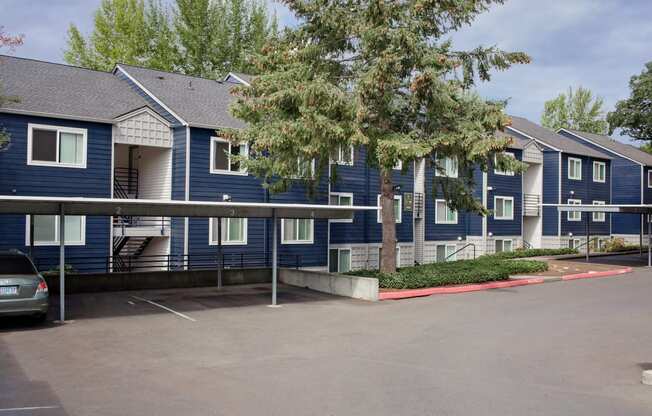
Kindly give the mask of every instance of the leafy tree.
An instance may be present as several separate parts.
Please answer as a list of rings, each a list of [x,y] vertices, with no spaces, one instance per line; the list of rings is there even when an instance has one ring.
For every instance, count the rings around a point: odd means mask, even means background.
[[[7,47],[10,51],[23,44],[23,35],[14,36],[7,34],[2,26],[0,26],[0,50]],[[10,138],[5,129],[0,127],[0,151],[6,149],[10,142]],[[19,98],[6,96],[2,94],[2,87],[0,84],[0,108],[10,102],[16,102]]]
[[[640,147],[641,150],[648,153],[652,154],[652,143],[646,143],[641,146]]]
[[[562,93],[555,98],[545,102],[544,112],[541,118],[541,122],[543,126],[552,130],[556,131],[562,128],[568,128],[598,134],[606,134],[608,129],[608,124],[605,118],[603,108],[604,100],[600,97],[594,97],[593,93],[589,90],[580,86],[575,92],[570,86],[567,94]]]
[[[269,16],[263,0],[176,0],[171,12],[158,0],[102,0],[94,18],[94,29],[89,37],[84,37],[75,25],[71,24],[68,34],[68,47],[64,54],[64,59],[71,64],[98,70],[111,70],[116,63],[122,63],[169,71],[179,71],[192,75],[211,77],[218,77],[231,70],[247,72],[251,68],[246,62],[246,55],[259,49],[265,41],[276,34],[276,18]]]
[[[629,136],[639,140],[645,140],[652,141],[652,62],[648,62],[640,75],[636,75],[631,78],[629,84],[631,93],[629,98],[618,102],[615,111],[609,113],[607,117],[610,127],[610,135],[617,128],[621,129],[620,134]]]
[[[493,47],[461,52],[453,50],[451,42],[443,39],[450,32],[470,23],[493,4],[503,4],[502,0],[440,0],[370,1],[284,0],[302,23],[295,30],[287,30],[279,41],[267,44],[253,60],[260,75],[253,80],[251,87],[234,88],[237,99],[231,109],[233,114],[247,123],[247,129],[225,132],[232,141],[249,141],[253,154],[248,158],[237,158],[250,172],[263,179],[263,185],[275,193],[285,190],[298,178],[313,190],[327,168],[330,155],[340,147],[365,145],[369,152],[368,164],[379,169],[383,236],[382,273],[396,270],[396,232],[393,206],[394,194],[393,169],[400,161],[406,170],[410,162],[425,157],[437,170],[444,171],[443,157],[457,158],[459,175],[456,179],[437,176],[431,186],[443,195],[453,209],[486,213],[486,209],[472,195],[474,168],[486,169],[496,155],[501,166],[519,170],[523,165],[501,154],[511,140],[495,133],[510,123],[503,111],[504,102],[487,102],[470,90],[477,80],[489,81],[491,69],[505,70],[513,64],[529,62],[529,57],[521,52],[508,53]],[[316,160],[315,173],[303,168],[309,160]]]

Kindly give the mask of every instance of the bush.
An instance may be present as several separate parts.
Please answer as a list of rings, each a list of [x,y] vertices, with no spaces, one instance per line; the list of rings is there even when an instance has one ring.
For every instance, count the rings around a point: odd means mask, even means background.
[[[451,285],[468,284],[504,280],[508,279],[510,275],[522,273],[534,273],[548,270],[548,265],[544,262],[529,260],[505,260],[486,257],[473,260],[465,260],[428,264],[403,268],[392,274],[383,274],[376,270],[363,270],[348,273],[352,275],[378,278],[380,288],[411,289]]]
[[[482,256],[481,258],[512,259],[530,257],[551,256],[560,255],[579,254],[578,250],[569,248],[561,248],[559,249],[519,249],[509,252],[503,252]]]

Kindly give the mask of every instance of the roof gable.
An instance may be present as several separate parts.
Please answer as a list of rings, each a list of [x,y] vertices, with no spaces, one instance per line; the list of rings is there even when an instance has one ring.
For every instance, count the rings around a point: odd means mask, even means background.
[[[609,136],[579,131],[572,129],[560,129],[560,132],[563,131],[576,137],[591,143],[615,155],[632,161],[638,164],[648,166],[652,166],[652,155],[637,148],[631,145],[619,142]]]

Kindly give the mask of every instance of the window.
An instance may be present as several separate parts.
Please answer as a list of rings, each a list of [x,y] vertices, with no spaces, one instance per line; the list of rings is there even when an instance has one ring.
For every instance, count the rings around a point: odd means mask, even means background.
[[[296,179],[306,178],[310,178],[314,177],[315,169],[315,159],[308,160],[301,158],[297,158],[297,174]]]
[[[329,272],[334,273],[348,273],[351,269],[351,249],[347,248],[332,248],[329,252]]]
[[[311,219],[282,219],[282,244],[313,244],[313,239],[314,221]]]
[[[401,263],[400,258],[400,247],[397,243],[395,251],[396,263],[396,267],[400,267]],[[378,265],[380,269],[380,264],[382,257],[382,246],[380,246],[378,252]]]
[[[581,244],[581,243],[580,239],[571,239],[573,238],[569,239],[568,248],[573,249],[577,249]]]
[[[248,158],[248,145],[246,144],[234,145],[227,140],[216,137],[212,137],[211,140],[210,172],[216,174],[246,174],[245,169],[232,157],[242,155]]]
[[[394,195],[394,211],[395,219],[396,223],[402,223],[402,196],[398,195]],[[381,195],[378,195],[377,200],[377,205],[379,208],[377,212],[377,222],[380,223],[382,222],[382,217],[381,212],[382,210],[380,202]]]
[[[342,165],[347,165],[352,166],[354,161],[354,147],[352,146],[347,147],[340,145],[333,153],[331,157],[331,162]]]
[[[401,160],[399,160],[393,168],[395,170],[402,170],[403,166],[403,164]]]
[[[593,222],[605,222],[606,213],[602,212],[593,212],[592,214],[592,218]],[[593,201],[593,205],[605,205],[605,201]]]
[[[450,208],[445,200],[436,200],[435,214],[436,224],[458,224],[458,216],[456,211]]]
[[[59,167],[86,168],[86,152],[87,130],[74,128],[29,124],[28,127],[28,165],[55,166]]]
[[[457,254],[455,253],[457,249],[457,245],[436,245],[436,262],[456,261]]]
[[[457,159],[452,158],[448,157],[442,158],[437,158],[437,167],[435,170],[435,176],[443,176],[451,178],[458,178],[458,164]]]
[[[221,227],[218,227],[217,218],[211,218],[209,226],[210,245],[217,245],[219,241],[218,236],[218,228],[221,228],[221,241],[222,245],[247,245],[247,218],[222,218]]]
[[[514,197],[506,197],[496,196],[494,199],[494,220],[514,220]]]
[[[505,252],[512,252],[513,250],[513,240],[507,239],[509,240],[495,240],[495,251],[496,253]]]
[[[607,163],[594,161],[593,164],[593,180],[594,182],[598,182],[605,183],[606,181],[606,164]]]
[[[568,211],[567,220],[570,221],[581,221],[582,219],[582,213],[578,211]],[[581,200],[573,199],[568,199],[568,204],[571,205],[581,205],[582,201]]]
[[[60,245],[59,216],[51,215],[34,215],[34,245],[37,246]],[[81,216],[66,215],[65,218],[65,244],[73,246],[76,245],[85,245],[85,217]],[[26,245],[30,246],[30,215],[26,216]]]
[[[652,188],[652,169],[651,169],[649,170],[648,171],[648,188]]]
[[[497,166],[497,158],[494,158],[494,165],[495,167],[494,172],[496,175],[513,176],[516,174],[514,173],[516,172],[507,170],[505,171],[500,170]],[[510,152],[504,152],[503,155],[507,157],[516,158],[514,153]]]
[[[353,193],[346,193],[332,192],[330,194],[329,203],[330,205],[345,206],[353,206]],[[330,222],[334,223],[341,222],[345,223],[349,223],[353,222],[353,218],[349,219],[331,219]]]
[[[568,158],[568,179],[575,180],[582,180],[582,160],[577,158]]]

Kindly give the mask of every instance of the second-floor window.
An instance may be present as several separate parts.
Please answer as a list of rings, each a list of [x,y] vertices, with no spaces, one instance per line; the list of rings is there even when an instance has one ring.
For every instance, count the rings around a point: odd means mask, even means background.
[[[43,125],[33,124],[28,124],[28,165],[34,165],[64,167],[79,168],[86,168],[87,129],[83,129]]]
[[[394,205],[395,223],[402,223],[402,196],[398,195],[394,195]],[[377,195],[377,205],[379,208],[377,214],[377,222],[380,223],[382,222],[382,212],[381,214],[382,209],[380,201],[382,195]]]
[[[582,219],[582,213],[578,211],[568,211],[567,220],[572,222],[581,221]],[[570,205],[581,205],[583,201],[576,199],[568,199],[567,203]]]
[[[437,158],[437,163],[438,167],[435,171],[436,176],[442,176],[452,178],[458,178],[458,164],[457,159],[449,157],[443,157],[441,158]]]
[[[342,165],[347,165],[352,166],[354,163],[354,146],[346,146],[340,145],[333,153],[331,156],[331,162]]]
[[[494,220],[514,220],[514,197],[506,197],[496,196],[494,199]]]
[[[494,166],[496,166],[494,170],[495,175],[514,176],[516,172],[509,170],[502,170],[497,167],[497,158],[494,158]],[[503,155],[507,157],[510,157],[515,159],[515,154],[511,152],[504,152]]]
[[[223,174],[246,174],[244,167],[240,166],[239,161],[235,160],[235,156],[243,156],[248,157],[248,144],[233,144],[229,141],[218,137],[211,137],[210,173]]]
[[[353,206],[353,193],[348,193],[332,192],[330,194],[329,203],[330,205],[345,206]],[[330,222],[345,222],[349,223],[353,221],[352,219],[331,219]]]
[[[593,181],[595,182],[599,182],[603,183],[606,182],[606,163],[602,162],[598,162],[597,161],[593,162]]]
[[[247,245],[247,218],[222,218],[221,227],[218,227],[217,218],[211,218],[210,227],[210,240],[209,245],[217,245],[220,240],[218,240],[218,228],[221,229],[221,243],[224,245]]]
[[[568,158],[568,179],[575,180],[582,180],[582,160],[577,158]]]
[[[592,214],[592,218],[593,222],[605,222],[606,213],[602,212],[595,212]],[[605,205],[605,201],[593,201],[593,205]]]
[[[458,218],[457,211],[451,209],[445,200],[436,200],[436,208],[435,216],[436,224],[458,224]]]

